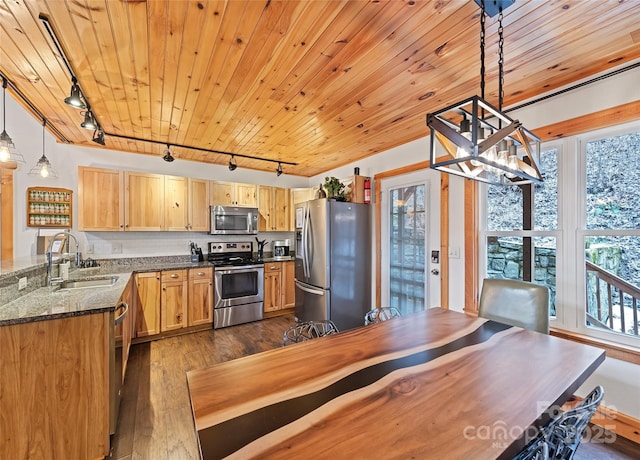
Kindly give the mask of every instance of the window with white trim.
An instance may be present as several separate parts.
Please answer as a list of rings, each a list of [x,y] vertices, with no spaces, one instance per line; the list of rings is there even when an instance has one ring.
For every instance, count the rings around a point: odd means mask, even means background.
[[[633,123],[569,138],[543,145],[540,161],[544,179],[543,185],[512,187],[481,186],[481,201],[481,277],[522,279],[549,286],[551,293],[552,326],[622,343],[638,346],[640,323],[640,123]]]

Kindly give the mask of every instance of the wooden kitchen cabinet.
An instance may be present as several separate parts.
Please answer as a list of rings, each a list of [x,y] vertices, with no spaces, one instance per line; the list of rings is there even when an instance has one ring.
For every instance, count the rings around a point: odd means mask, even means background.
[[[183,231],[188,230],[188,181],[186,177],[174,176],[164,176],[164,218],[160,229],[168,231]]]
[[[82,231],[124,231],[124,172],[116,170],[85,167],[80,166],[78,170],[78,216],[79,220],[78,229]]]
[[[210,205],[214,206],[219,205],[247,207],[257,207],[257,200],[256,185],[250,184],[215,181],[210,182],[211,194]]]
[[[188,270],[188,294],[187,325],[192,326],[209,323],[213,323],[213,268],[193,268]]]
[[[287,261],[282,263],[282,309],[295,308],[295,261]]]
[[[163,229],[165,205],[164,200],[164,187],[165,183],[163,175],[146,173],[132,172],[125,172],[125,229],[129,231],[158,231]]]
[[[282,309],[282,292],[281,288],[282,284],[282,262],[272,262],[264,264],[264,312],[270,312],[280,310]]]
[[[186,327],[188,318],[186,312],[188,289],[187,270],[170,270],[161,272],[161,297],[160,301],[161,317],[161,321],[160,328],[161,332],[169,331]]]
[[[289,189],[277,187],[263,186],[258,186],[258,208],[259,212],[258,227],[258,231],[290,231],[289,221],[290,219],[289,213],[290,205],[290,193]]]
[[[278,261],[274,262],[265,263],[264,268],[264,312],[272,312],[295,307],[295,263],[292,261],[287,261],[281,262]]]
[[[210,180],[188,178],[188,195],[187,199],[188,205],[188,212],[187,229],[191,231],[197,231],[208,232],[210,225],[210,210],[209,206],[210,196]]]
[[[0,381],[2,409],[0,420],[0,459],[21,459],[40,458],[63,459],[87,459],[108,458],[110,450],[109,422],[110,412],[109,402],[110,348],[109,336],[113,327],[113,314],[109,312],[97,313],[3,326],[0,336],[0,348],[2,352],[0,359]]]
[[[134,274],[135,284],[133,304],[134,320],[134,329],[135,337],[141,337],[158,334],[160,333],[160,295],[161,289],[160,272],[146,272]]]

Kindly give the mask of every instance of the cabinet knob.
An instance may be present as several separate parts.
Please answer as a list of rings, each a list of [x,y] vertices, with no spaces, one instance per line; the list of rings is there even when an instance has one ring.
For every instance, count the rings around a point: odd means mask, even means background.
[[[177,314],[176,317],[178,323],[181,323],[182,321],[182,316],[181,314]]]

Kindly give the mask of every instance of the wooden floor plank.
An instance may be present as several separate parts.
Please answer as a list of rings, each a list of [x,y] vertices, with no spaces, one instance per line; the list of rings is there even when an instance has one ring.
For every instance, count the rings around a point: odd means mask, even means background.
[[[112,458],[119,460],[147,459],[162,460],[178,459],[187,460],[199,458],[198,445],[189,401],[186,372],[282,346],[282,335],[285,329],[294,323],[293,313],[257,322],[215,330],[198,332],[135,345],[132,348],[123,389],[117,433],[113,438]],[[614,444],[581,443],[574,459],[579,460],[592,460],[606,458],[621,460],[640,458],[640,446],[619,437]]]

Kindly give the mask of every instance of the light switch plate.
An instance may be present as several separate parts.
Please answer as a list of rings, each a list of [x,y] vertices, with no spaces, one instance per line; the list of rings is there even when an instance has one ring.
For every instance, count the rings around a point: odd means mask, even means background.
[[[112,243],[112,253],[115,254],[117,253],[118,254],[122,253],[122,243]]]
[[[19,278],[18,289],[18,290],[22,290],[26,288],[27,286],[27,277],[21,277],[23,278]]]
[[[455,259],[459,259],[460,257],[460,248],[458,247],[450,247],[448,251],[448,254],[449,258]]]

